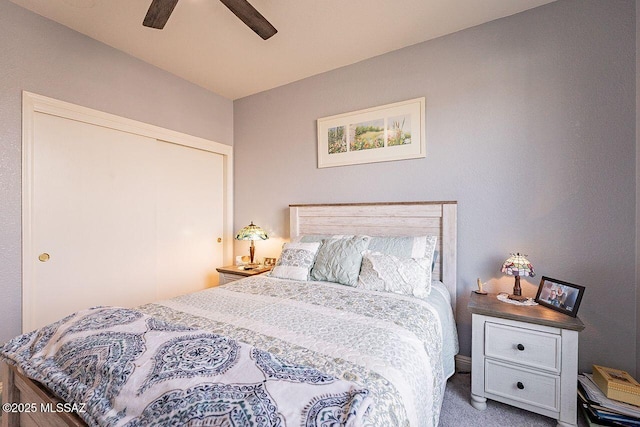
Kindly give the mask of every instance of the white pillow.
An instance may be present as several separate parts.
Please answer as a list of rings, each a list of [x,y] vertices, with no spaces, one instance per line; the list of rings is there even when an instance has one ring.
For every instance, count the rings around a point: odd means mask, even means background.
[[[431,267],[432,259],[428,257],[416,258],[402,258],[377,252],[365,251],[358,280],[358,287],[370,290],[391,292],[425,298],[431,293]]]
[[[309,273],[314,264],[317,251],[320,246],[320,242],[313,243],[284,243],[283,250],[275,266],[270,273],[271,277],[305,281],[309,279]]]

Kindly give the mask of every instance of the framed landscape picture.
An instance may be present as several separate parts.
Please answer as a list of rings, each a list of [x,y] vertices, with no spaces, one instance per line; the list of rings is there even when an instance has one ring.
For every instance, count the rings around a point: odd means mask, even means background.
[[[387,161],[420,158],[426,157],[425,140],[425,97],[391,104],[317,119],[318,139],[318,168]]]

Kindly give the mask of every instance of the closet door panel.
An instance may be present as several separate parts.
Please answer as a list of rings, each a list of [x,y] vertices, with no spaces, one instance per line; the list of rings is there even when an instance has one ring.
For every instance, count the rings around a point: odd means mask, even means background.
[[[34,138],[32,176],[32,247],[41,260],[32,255],[24,263],[31,263],[34,279],[30,287],[25,287],[25,300],[30,310],[23,326],[26,331],[47,324],[75,311],[97,305],[111,305],[132,306],[153,300],[156,296],[156,218],[150,214],[156,209],[155,182],[148,177],[156,175],[155,148],[157,143],[154,139],[51,115],[39,113],[34,116]]]
[[[223,157],[218,154],[194,148],[158,141],[157,162],[158,167],[157,186],[157,248],[158,296],[162,299],[203,289],[217,284],[218,276],[215,267],[223,265],[222,255],[223,251],[222,241],[217,241],[223,237]]]

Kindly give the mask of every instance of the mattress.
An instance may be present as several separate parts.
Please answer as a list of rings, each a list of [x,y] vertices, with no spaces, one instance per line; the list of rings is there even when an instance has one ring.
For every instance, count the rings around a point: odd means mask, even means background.
[[[451,296],[443,283],[439,281],[432,281],[432,290],[427,300],[432,307],[437,311],[442,323],[443,335],[443,368],[445,377],[450,378],[455,372],[455,357],[459,351],[459,345],[455,320],[451,306]]]

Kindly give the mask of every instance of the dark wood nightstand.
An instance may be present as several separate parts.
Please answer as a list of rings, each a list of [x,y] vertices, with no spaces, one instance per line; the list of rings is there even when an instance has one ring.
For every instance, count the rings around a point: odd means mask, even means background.
[[[246,270],[241,266],[237,266],[233,265],[231,266],[227,266],[216,268],[220,276],[219,285],[223,285],[246,277],[262,274],[268,272],[273,268],[271,266],[267,267],[261,266],[257,268]]]

